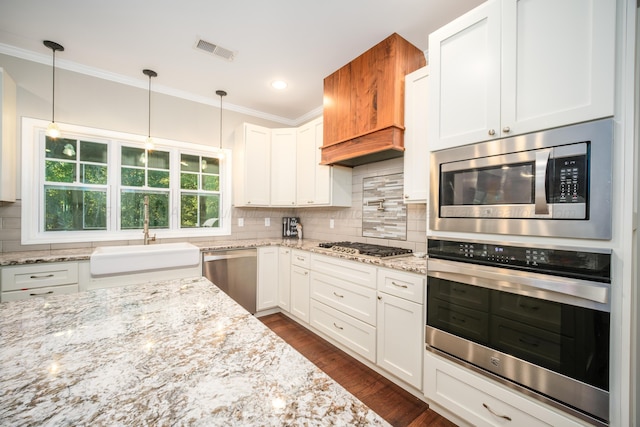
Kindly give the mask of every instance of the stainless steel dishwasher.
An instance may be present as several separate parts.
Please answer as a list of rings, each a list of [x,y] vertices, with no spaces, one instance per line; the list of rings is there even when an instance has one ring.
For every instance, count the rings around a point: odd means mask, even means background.
[[[203,275],[247,310],[254,315],[256,311],[257,277],[257,251],[254,247],[250,249],[226,250],[207,252],[203,254]]]

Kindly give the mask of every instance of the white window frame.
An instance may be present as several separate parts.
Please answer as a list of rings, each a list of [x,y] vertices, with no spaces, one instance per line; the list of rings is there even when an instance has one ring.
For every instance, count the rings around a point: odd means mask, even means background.
[[[99,142],[109,142],[108,157],[107,230],[91,231],[51,231],[47,232],[43,231],[44,211],[43,203],[45,152],[45,133],[49,122],[43,120],[22,117],[22,210],[21,241],[22,245],[37,244],[112,241],[117,240],[142,241],[142,234],[140,230],[119,230],[120,188],[120,145],[133,145],[144,148],[145,136],[63,123],[57,123],[61,130],[61,137],[83,139]],[[231,150],[196,144],[153,137],[157,149],[170,152],[171,176],[169,229],[151,229],[158,239],[227,236],[231,234],[232,188],[231,184],[232,170]],[[194,154],[220,158],[220,227],[180,228],[180,153]],[[152,192],[154,188],[142,187]]]

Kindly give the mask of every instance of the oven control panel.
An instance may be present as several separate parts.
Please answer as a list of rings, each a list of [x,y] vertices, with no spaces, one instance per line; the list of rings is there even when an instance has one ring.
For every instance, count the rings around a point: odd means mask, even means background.
[[[474,241],[458,241],[434,239],[428,239],[428,254],[430,258],[438,258],[477,264],[511,268],[538,272],[542,273],[568,275],[578,278],[588,278],[593,281],[595,276],[604,282],[610,282],[610,276],[611,250],[579,250],[555,247],[551,248],[523,246],[519,245]]]

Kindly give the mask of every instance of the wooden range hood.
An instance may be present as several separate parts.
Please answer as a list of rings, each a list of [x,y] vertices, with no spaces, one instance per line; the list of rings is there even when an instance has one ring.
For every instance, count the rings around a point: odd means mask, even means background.
[[[404,151],[404,83],[405,75],[426,65],[424,53],[395,33],[324,79],[323,142],[321,164],[330,165],[334,164],[352,167],[363,164],[402,156]]]

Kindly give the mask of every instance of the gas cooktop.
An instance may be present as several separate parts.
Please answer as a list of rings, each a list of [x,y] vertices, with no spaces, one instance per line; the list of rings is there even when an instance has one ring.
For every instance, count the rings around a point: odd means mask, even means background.
[[[412,249],[408,249],[356,242],[348,242],[345,241],[341,242],[320,243],[319,247],[332,249],[333,251],[351,254],[356,254],[384,258],[404,256],[412,253]]]

